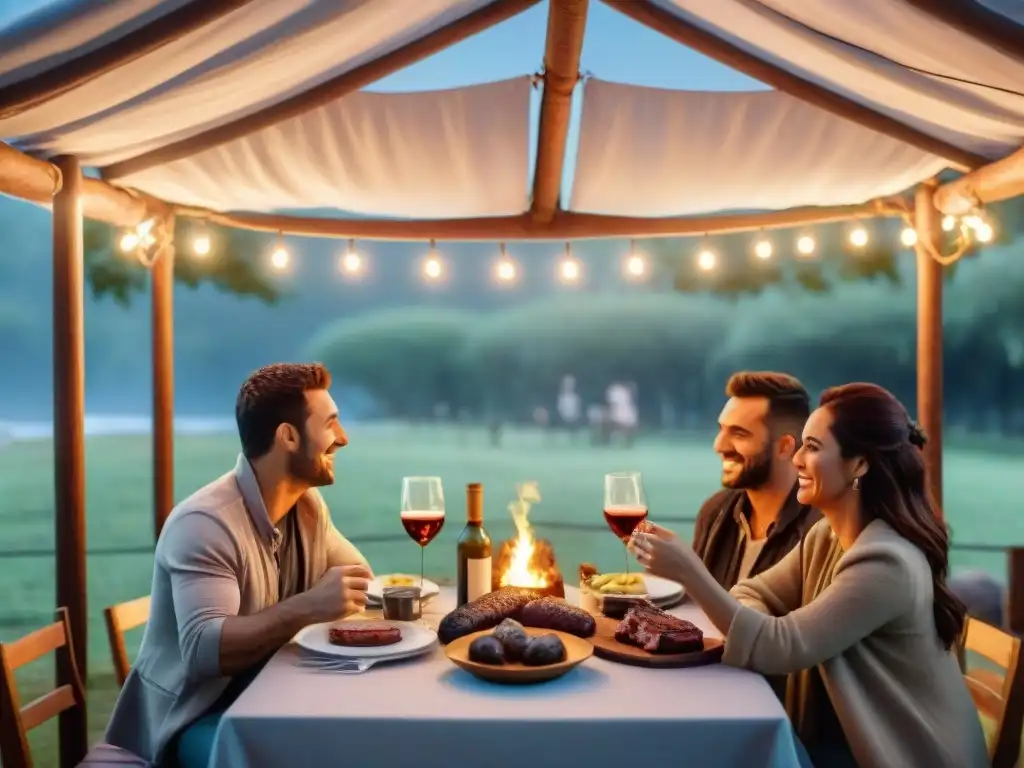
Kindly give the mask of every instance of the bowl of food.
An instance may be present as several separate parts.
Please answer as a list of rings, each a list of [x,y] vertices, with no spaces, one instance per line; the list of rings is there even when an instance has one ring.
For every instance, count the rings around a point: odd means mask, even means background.
[[[593,645],[588,641],[564,632],[526,627],[512,619],[505,619],[496,628],[477,632],[459,638],[446,645],[446,656],[459,667],[479,678],[493,682],[513,684],[536,683],[554,679],[562,676],[593,655]]]
[[[621,617],[630,606],[649,599],[647,587],[642,574],[636,573],[601,573],[592,565],[585,563],[580,566],[580,607],[592,613]]]

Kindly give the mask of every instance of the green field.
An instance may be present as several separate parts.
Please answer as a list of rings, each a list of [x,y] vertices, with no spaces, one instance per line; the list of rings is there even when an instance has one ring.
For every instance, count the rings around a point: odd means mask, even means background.
[[[337,526],[362,548],[378,573],[418,568],[418,548],[406,538],[397,518],[402,475],[441,475],[447,495],[449,522],[426,553],[427,572],[436,576],[454,575],[454,543],[462,526],[464,484],[476,480],[485,484],[485,523],[495,541],[513,534],[507,507],[518,481],[538,480],[543,500],[531,514],[541,536],[551,539],[564,571],[571,576],[580,560],[590,560],[605,568],[618,568],[623,562],[622,547],[604,526],[601,514],[603,472],[635,468],[643,472],[653,519],[693,517],[703,499],[717,488],[718,464],[707,439],[643,440],[632,449],[597,449],[528,431],[508,432],[501,450],[490,448],[483,432],[377,425],[353,425],[349,429],[351,443],[338,460],[336,486],[324,490]],[[150,445],[146,437],[94,437],[87,444],[89,550],[147,546],[152,540]],[[947,449],[944,505],[957,543],[1024,544],[1020,503],[1024,496],[1024,460],[1017,454]],[[0,448],[0,550],[49,550],[53,548],[52,447],[48,441],[12,443]],[[149,592],[152,561],[151,554],[94,555],[89,558],[90,633],[89,642],[90,725],[98,738],[116,693],[101,612],[103,607]],[[54,557],[0,558],[0,640],[17,637],[50,620],[54,602]],[[176,495],[180,499],[233,466],[238,444],[232,436],[181,437],[176,442]],[[953,552],[953,568],[982,568],[1003,577],[1004,559],[998,554]],[[52,676],[48,660],[19,672],[24,694],[30,695]],[[56,764],[52,755],[53,729],[45,726],[33,735],[39,765]],[[688,536],[692,525],[676,523],[675,528]],[[593,530],[578,530],[576,525],[591,525]]]

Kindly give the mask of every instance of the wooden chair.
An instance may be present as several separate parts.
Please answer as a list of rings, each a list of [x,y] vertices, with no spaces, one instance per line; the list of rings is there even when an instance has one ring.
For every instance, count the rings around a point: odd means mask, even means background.
[[[85,706],[85,692],[74,657],[67,609],[61,608],[56,611],[55,622],[13,642],[0,644],[0,760],[5,768],[32,768],[33,764],[27,737],[28,732],[68,710]],[[14,675],[15,670],[50,653],[62,654],[61,684],[55,689],[22,707]],[[133,755],[110,745],[101,744],[92,749],[80,765],[96,766],[141,766],[147,764]],[[67,764],[67,756],[62,756],[62,764]]]
[[[964,646],[967,652],[975,653],[1003,669],[1003,674],[984,668],[966,668],[965,678],[973,699],[981,714],[990,719],[995,726],[989,749],[993,768],[1013,768],[1020,758],[1022,734],[1024,727],[1024,666],[1021,662],[1021,640],[977,619],[968,618]]]
[[[115,672],[119,686],[123,686],[130,671],[131,665],[125,648],[124,637],[125,632],[132,630],[148,622],[150,611],[150,596],[145,596],[106,608],[104,613]]]

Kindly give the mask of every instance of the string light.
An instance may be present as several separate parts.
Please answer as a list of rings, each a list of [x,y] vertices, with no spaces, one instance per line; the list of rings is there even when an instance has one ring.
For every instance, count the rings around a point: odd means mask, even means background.
[[[280,272],[288,268],[290,261],[290,254],[282,243],[275,248],[270,257],[270,263],[273,269]]]
[[[816,245],[815,239],[809,235],[803,235],[797,239],[796,247],[799,254],[803,256],[809,256],[814,253]]]
[[[444,270],[442,261],[437,253],[435,240],[430,240],[430,250],[428,256],[423,263],[422,270],[423,277],[430,282],[438,281],[443,275]]]
[[[907,248],[912,248],[917,244],[918,238],[916,228],[909,226],[902,228],[900,235],[901,244]]]
[[[704,247],[699,251],[696,258],[696,262],[699,269],[704,272],[708,272],[712,271],[716,268],[718,259],[717,254],[709,248]]]
[[[193,239],[192,248],[195,255],[202,258],[208,256],[212,249],[212,244],[209,235],[205,234],[200,234]]]
[[[982,221],[975,229],[975,238],[981,243],[990,243],[994,237],[994,230],[992,226],[986,222]]]
[[[770,240],[766,237],[762,235],[754,242],[754,253],[757,258],[763,261],[771,258],[773,254],[773,246]]]
[[[578,282],[581,274],[581,268],[579,262],[572,256],[570,243],[566,242],[565,247],[564,256],[560,261],[558,267],[558,276],[561,282],[571,284]]]
[[[140,254],[148,250],[155,244],[156,240],[153,231],[155,224],[155,219],[148,219],[138,224],[134,230],[125,231],[122,235],[119,241],[119,246],[122,251],[127,254],[133,253]]]
[[[863,226],[858,224],[849,232],[849,243],[856,248],[862,248],[866,246],[869,240],[869,236],[867,230]]]
[[[637,251],[635,241],[630,242],[630,248],[624,263],[624,273],[627,279],[636,280],[644,278],[647,274],[647,263],[643,256]]]
[[[133,231],[129,231],[123,233],[120,239],[119,244],[120,249],[125,253],[130,253],[136,250],[140,243],[140,239],[137,233]]]
[[[350,239],[345,253],[342,257],[340,263],[341,272],[349,276],[358,276],[363,270],[364,264],[362,258],[356,249],[354,239]]]
[[[942,230],[946,232],[951,232],[956,226],[957,222],[955,217],[951,215],[947,215],[942,218],[941,226]]]
[[[500,255],[494,267],[494,277],[498,282],[507,284],[515,281],[517,274],[516,263],[507,255],[505,243],[500,243]]]

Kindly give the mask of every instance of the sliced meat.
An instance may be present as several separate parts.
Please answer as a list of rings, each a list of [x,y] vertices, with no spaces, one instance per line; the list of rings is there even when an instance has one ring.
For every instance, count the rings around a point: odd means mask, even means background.
[[[523,608],[539,595],[535,590],[515,587],[504,587],[485,595],[447,614],[439,624],[438,633],[439,641],[445,645],[463,636],[495,627],[507,618],[518,619]]]
[[[377,621],[344,621],[336,624],[328,629],[329,643],[341,646],[364,647],[377,647],[398,643],[402,638],[401,629],[389,623]]]
[[[559,598],[544,597],[532,601],[523,608],[520,620],[525,626],[566,632],[583,638],[592,636],[596,630],[596,621],[590,613]]]
[[[637,646],[651,653],[683,653],[703,650],[703,633],[696,625],[667,613],[646,600],[629,609],[615,631],[615,639],[620,642]]]

